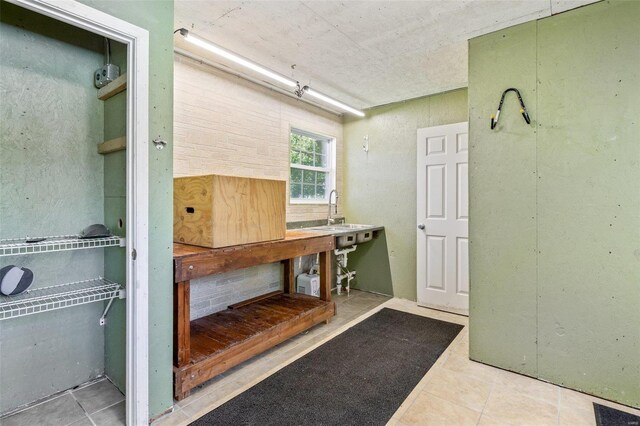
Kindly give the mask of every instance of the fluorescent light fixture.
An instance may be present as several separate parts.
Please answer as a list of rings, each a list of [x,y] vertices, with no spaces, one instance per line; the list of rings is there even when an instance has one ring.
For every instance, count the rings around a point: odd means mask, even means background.
[[[252,70],[281,83],[291,87],[297,87],[298,83],[295,81],[283,76],[241,56],[223,48],[211,42],[190,34],[188,30],[183,28],[179,30],[180,34],[184,36],[185,40],[193,44],[236,63]]]
[[[360,117],[364,117],[365,113],[327,96],[312,89],[308,86],[305,86],[303,89],[305,93],[308,93],[309,95],[328,103],[341,109],[351,113]]]
[[[301,90],[299,83],[276,72],[270,70],[250,60],[221,47],[209,41],[191,34],[187,29],[182,28],[177,31],[190,43],[247,68],[290,87],[297,88],[294,93],[301,98],[304,93],[308,93],[309,95],[345,111],[349,112],[360,117],[365,117],[364,112],[360,111],[319,92],[312,89],[308,86],[304,86]]]

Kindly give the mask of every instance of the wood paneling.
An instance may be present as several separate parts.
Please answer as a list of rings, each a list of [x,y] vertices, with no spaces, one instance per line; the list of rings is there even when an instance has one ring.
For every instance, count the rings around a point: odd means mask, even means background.
[[[214,175],[174,178],[174,241],[199,246],[217,248],[250,243],[283,239],[285,235],[286,225],[286,181]]]

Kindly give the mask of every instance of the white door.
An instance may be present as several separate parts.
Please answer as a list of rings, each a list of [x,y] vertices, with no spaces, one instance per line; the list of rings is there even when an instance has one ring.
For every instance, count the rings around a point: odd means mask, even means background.
[[[468,315],[469,272],[468,259],[468,122],[418,129],[417,137],[417,296],[419,305],[435,308]]]

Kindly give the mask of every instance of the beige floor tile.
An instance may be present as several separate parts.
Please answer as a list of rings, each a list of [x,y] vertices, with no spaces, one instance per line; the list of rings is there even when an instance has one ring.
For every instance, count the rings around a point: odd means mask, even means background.
[[[589,424],[595,424],[595,417],[593,407],[594,402],[626,412],[640,416],[640,410],[636,409],[575,391],[568,389],[560,388],[560,417],[561,423],[565,424],[572,419],[584,419],[585,423],[579,424],[588,424],[585,422],[592,421]]]
[[[479,363],[468,359],[468,356],[453,352],[451,352],[443,365],[443,367],[449,370],[464,374],[476,379],[489,383],[493,383],[502,379],[502,370]]]
[[[492,389],[492,384],[472,378],[466,375],[444,369],[440,369],[428,382],[422,391],[432,394],[450,402],[470,408],[481,413]]]
[[[560,406],[559,420],[558,424],[561,426],[592,426],[596,425],[594,412],[592,407],[587,408],[587,409],[568,406]]]
[[[592,397],[572,390],[561,388],[560,391],[560,406],[570,406],[575,407],[581,409],[585,409],[592,408]]]
[[[245,387],[240,385],[236,382],[230,382],[228,383],[217,387],[195,401],[181,408],[182,412],[189,417],[194,420],[198,418],[222,404],[241,392]]]
[[[400,420],[404,414],[415,401],[418,396],[421,392],[421,390],[414,388],[411,392],[396,411],[392,417],[398,420]]]
[[[386,424],[386,426],[401,426],[401,424],[399,420],[395,418],[391,418]]]
[[[491,393],[487,401],[483,414],[493,418],[498,421],[514,425],[535,425],[539,426],[548,425],[557,425],[558,421],[558,409],[557,404],[552,404],[543,400],[531,398],[525,394],[513,390],[505,389],[494,389]]]
[[[485,414],[482,414],[482,415],[479,422],[478,421],[478,426],[511,426],[510,424],[500,421]]]
[[[560,388],[552,384],[526,376],[502,370],[498,374],[498,378],[495,383],[502,389],[507,390],[511,390],[525,394],[529,397],[546,401],[554,405],[558,405],[560,394]]]
[[[189,424],[192,420],[181,410],[179,409],[159,419],[152,423],[152,426],[185,426]]]
[[[404,424],[409,425],[447,425],[451,426],[458,425],[476,425],[480,417],[480,412],[469,409],[452,403],[439,398],[429,393],[422,392],[399,420]]]
[[[465,327],[460,333],[458,337],[453,341],[451,347],[453,352],[463,355],[468,358],[469,354],[469,342],[468,327]]]

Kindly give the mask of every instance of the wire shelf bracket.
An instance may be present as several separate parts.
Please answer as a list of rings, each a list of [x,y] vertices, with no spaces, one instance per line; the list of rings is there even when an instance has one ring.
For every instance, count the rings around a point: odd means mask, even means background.
[[[36,238],[0,239],[0,256],[24,255],[48,252],[53,252],[106,247],[126,247],[126,239],[116,236],[100,238],[94,238],[82,239],[75,235],[67,235],[65,236],[55,236]],[[36,241],[31,243],[26,241]]]
[[[101,277],[94,279],[74,282],[30,290],[24,293],[14,296],[0,296],[0,321],[50,311],[96,302],[109,300],[110,301],[100,320],[101,326],[114,298],[124,299],[126,295],[120,284],[113,282]]]

